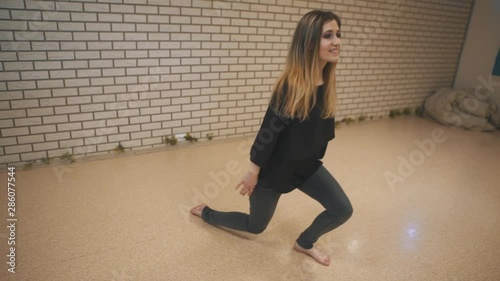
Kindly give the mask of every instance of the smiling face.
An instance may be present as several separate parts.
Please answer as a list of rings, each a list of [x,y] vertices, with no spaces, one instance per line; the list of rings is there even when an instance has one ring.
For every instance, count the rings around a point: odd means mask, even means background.
[[[341,34],[337,23],[334,19],[333,21],[326,22],[323,26],[320,44],[319,49],[319,58],[322,63],[325,64],[329,62],[333,63],[337,62],[339,58],[340,46],[340,41]]]

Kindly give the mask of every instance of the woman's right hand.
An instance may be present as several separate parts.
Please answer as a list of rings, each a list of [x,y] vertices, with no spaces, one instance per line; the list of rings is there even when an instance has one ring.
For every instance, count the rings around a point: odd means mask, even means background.
[[[258,177],[258,175],[260,171],[260,167],[251,162],[250,161],[250,166],[248,170],[237,185],[235,189],[237,190],[241,187],[240,191],[239,191],[242,196],[247,195],[251,195],[257,183]]]

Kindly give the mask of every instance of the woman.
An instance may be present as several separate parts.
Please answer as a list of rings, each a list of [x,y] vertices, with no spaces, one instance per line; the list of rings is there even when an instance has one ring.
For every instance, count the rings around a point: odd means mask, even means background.
[[[251,163],[248,171],[237,185],[236,189],[240,188],[240,195],[249,195],[250,209],[249,214],[234,212],[221,212],[211,209],[205,204],[201,204],[191,209],[191,213],[200,217],[208,223],[251,233],[260,233],[264,231],[272,217],[281,194],[287,193],[297,188],[323,205],[326,210],[318,215],[311,225],[296,239],[294,247],[297,251],[307,254],[323,265],[329,265],[330,258],[313,246],[319,237],[346,222],[352,215],[352,205],[339,184],[325,168],[320,160],[324,156],[329,140],[334,139],[334,115],[336,99],[335,80],[335,69],[339,56],[341,19],[332,12],[315,10],[304,15],[298,24],[293,37],[284,71],[275,84],[270,102],[259,131],[251,149],[250,157]]]

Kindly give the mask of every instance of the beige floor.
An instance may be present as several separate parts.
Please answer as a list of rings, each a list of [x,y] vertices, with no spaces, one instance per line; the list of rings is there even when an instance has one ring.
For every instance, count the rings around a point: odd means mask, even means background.
[[[500,280],[500,170],[500,132],[483,133],[446,128],[427,120],[411,117],[401,117],[394,120],[377,120],[340,127],[325,156],[324,164],[342,185],[354,206],[354,215],[346,224],[321,238],[317,246],[330,254],[333,263],[328,267],[318,265],[310,258],[292,250],[294,240],[321,210],[320,205],[297,190],[282,197],[270,226],[263,234],[255,235],[213,227],[192,216],[187,215],[187,209],[202,196],[215,209],[248,211],[248,197],[243,197],[232,189],[248,165],[248,149],[252,138],[202,144],[138,155],[123,155],[115,158],[96,161],[80,161],[71,166],[46,166],[17,172],[17,274],[7,273],[7,227],[0,228],[1,280],[218,280],[416,280],[421,281]],[[431,139],[434,129],[441,129],[446,139],[427,155],[420,153],[415,140]],[[6,214],[6,174],[0,175],[2,212]],[[413,156],[412,173],[397,168]],[[400,178],[396,183],[388,181],[386,175]],[[210,173],[218,174],[223,181],[216,181]]]

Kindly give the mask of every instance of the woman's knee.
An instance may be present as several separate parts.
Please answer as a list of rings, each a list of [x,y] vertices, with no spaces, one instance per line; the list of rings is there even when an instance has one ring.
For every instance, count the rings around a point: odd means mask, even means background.
[[[352,217],[353,213],[353,208],[349,201],[348,203],[342,205],[341,207],[337,206],[336,207],[326,211],[331,215],[331,216],[341,220],[344,222],[348,220]]]
[[[263,232],[267,227],[267,225],[260,225],[258,226],[247,226],[247,231],[250,233],[255,234],[259,234]]]
[[[256,217],[247,216],[246,227],[246,231],[253,234],[259,234],[263,232],[267,227],[269,223],[270,220],[262,219],[263,218],[257,219],[256,218]]]
[[[353,208],[351,204],[350,203],[348,204],[344,207],[343,216],[346,222],[349,218],[351,218],[353,214]]]

